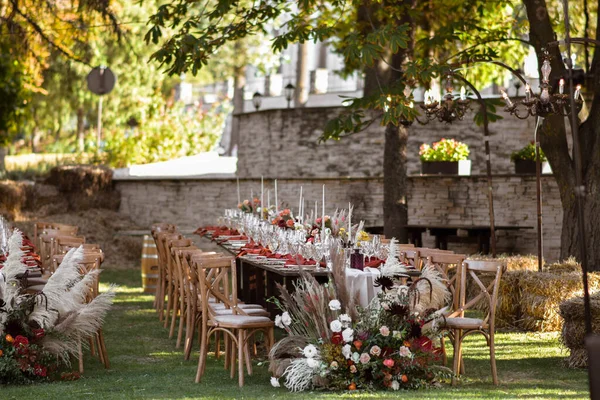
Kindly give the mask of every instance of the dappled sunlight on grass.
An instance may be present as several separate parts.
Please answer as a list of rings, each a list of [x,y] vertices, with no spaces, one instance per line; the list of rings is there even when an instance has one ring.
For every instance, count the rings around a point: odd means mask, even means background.
[[[499,377],[502,384],[495,388],[491,382],[488,349],[482,336],[473,336],[466,339],[464,353],[467,374],[457,387],[445,386],[440,389],[423,390],[412,392],[322,392],[288,393],[286,389],[271,387],[266,363],[254,366],[254,375],[246,377],[246,386],[241,390],[237,385],[237,378],[229,379],[229,372],[224,369],[223,358],[216,360],[213,353],[209,354],[206,373],[200,385],[194,383],[198,357],[196,341],[191,361],[184,361],[181,350],[175,349],[175,339],[168,339],[168,329],[164,328],[152,306],[153,296],[141,292],[139,270],[108,270],[100,276],[106,282],[115,282],[119,284],[114,306],[107,318],[104,329],[112,370],[104,370],[97,358],[92,358],[86,350],[84,377],[79,381],[20,387],[2,387],[1,399],[39,398],[60,400],[92,397],[100,399],[221,399],[226,398],[263,399],[267,398],[296,399],[328,399],[339,398],[366,399],[473,399],[490,398],[513,399],[519,397],[530,399],[582,399],[588,397],[586,371],[563,369],[561,362],[564,355],[558,341],[558,334],[498,333],[496,339]],[[447,347],[451,357],[451,344],[447,341]]]

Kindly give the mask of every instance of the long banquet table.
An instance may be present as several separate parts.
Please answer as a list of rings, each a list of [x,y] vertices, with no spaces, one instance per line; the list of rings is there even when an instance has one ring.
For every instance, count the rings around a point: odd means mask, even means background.
[[[277,283],[287,288],[289,292],[294,292],[294,284],[300,277],[300,270],[296,267],[278,267],[259,263],[244,257],[236,257],[236,264],[237,286],[238,297],[246,303],[258,304],[264,307],[271,313],[272,317],[279,313],[279,310],[275,304],[268,300],[279,295]],[[317,269],[308,269],[307,267],[306,271],[312,274],[319,282],[324,283],[329,280],[329,272],[325,269],[321,268]],[[236,256],[238,250],[224,243],[217,245],[231,255]]]

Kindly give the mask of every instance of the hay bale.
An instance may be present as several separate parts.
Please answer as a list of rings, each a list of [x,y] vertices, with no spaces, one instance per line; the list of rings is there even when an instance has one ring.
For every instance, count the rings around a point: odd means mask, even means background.
[[[0,181],[0,214],[6,216],[11,220],[15,219],[26,206],[27,202],[27,198],[28,186],[31,186],[32,182],[18,182],[16,181],[7,180],[3,181]]]
[[[111,188],[112,184],[112,170],[106,167],[93,165],[75,165],[71,166],[59,166],[51,169],[47,182],[56,186],[62,192],[71,193],[69,192],[84,193],[88,196]]]
[[[571,368],[578,368],[587,367],[587,352],[585,348],[585,326],[584,319],[585,315],[583,297],[577,297],[565,301],[561,303],[559,308],[561,316],[564,322],[561,334],[561,342],[570,350],[570,354],[565,361],[565,365]],[[592,330],[596,333],[600,333],[600,292],[596,292],[590,296],[590,306],[592,318]]]
[[[120,195],[113,189],[112,180],[112,170],[103,166],[87,165],[78,165],[74,166],[59,166],[52,169],[46,182],[56,186],[67,201],[69,210],[74,211],[87,210],[97,208],[102,208],[112,210],[117,210],[120,203]]]
[[[496,326],[500,328],[515,328],[523,330],[547,332],[561,330],[563,323],[559,313],[559,306],[564,300],[582,295],[583,291],[579,264],[572,258],[559,262],[546,265],[543,272],[537,272],[537,259],[532,256],[503,256],[497,258],[507,263],[507,270],[501,279],[496,315]],[[591,292],[600,291],[600,273],[589,273],[588,279]],[[467,297],[478,293],[479,288],[469,284],[467,288]],[[481,301],[475,308],[487,313],[488,305]],[[482,276],[482,283],[487,284],[494,278]],[[482,256],[478,259],[492,259]]]

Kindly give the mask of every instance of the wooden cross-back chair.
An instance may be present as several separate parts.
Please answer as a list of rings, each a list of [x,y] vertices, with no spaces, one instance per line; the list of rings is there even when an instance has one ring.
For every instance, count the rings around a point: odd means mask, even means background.
[[[229,257],[222,257],[215,259],[205,259],[195,263],[197,269],[198,285],[200,289],[200,302],[202,309],[200,328],[200,354],[196,378],[196,382],[199,382],[205,371],[208,348],[208,339],[213,333],[222,332],[226,338],[227,347],[226,357],[231,367],[231,378],[235,377],[235,360],[237,352],[238,382],[241,388],[244,384],[244,363],[249,374],[252,374],[252,369],[248,344],[248,339],[259,331],[264,331],[267,342],[267,350],[274,344],[273,322],[268,317],[243,315],[237,305],[236,280],[236,273],[231,274],[232,280],[232,296],[230,297],[226,290],[221,289],[221,283],[229,272],[235,269],[233,265],[236,259]],[[228,315],[220,315],[209,300],[210,296],[219,300],[233,311]]]
[[[195,327],[202,314],[202,309],[200,291],[198,286],[199,278],[197,274],[200,263],[206,260],[215,259],[227,257],[219,253],[187,252],[182,265],[187,270],[186,274],[190,280],[190,284],[186,286],[191,291],[187,296],[190,300],[188,304],[188,317],[186,329],[186,337],[184,353],[184,357],[186,360],[190,357]],[[237,296],[236,288],[231,288],[230,274],[235,274],[235,267],[233,270],[222,267],[222,274],[212,284],[221,288],[224,294],[222,298],[216,298],[211,295],[209,299],[211,309],[216,313],[220,315],[229,315],[233,314],[233,302],[234,296]],[[235,297],[236,307],[240,315],[266,316],[270,315],[268,311],[258,304],[246,304],[241,302]],[[220,356],[220,336],[217,331],[215,343],[215,354],[218,359]],[[228,362],[226,358],[226,368]],[[222,299],[230,299],[225,301]]]
[[[47,268],[49,266],[50,260],[53,255],[62,253],[58,250],[58,239],[60,238],[64,241],[72,239],[80,244],[86,240],[81,241],[82,238],[78,238],[72,235],[67,235],[62,231],[52,230],[48,230],[39,236],[40,250],[40,256],[43,268]]]
[[[87,250],[83,249],[83,253],[78,263],[81,275],[100,269],[104,255],[99,249],[95,250]],[[103,332],[100,328],[90,340],[90,349],[93,357],[96,355],[96,348],[100,360],[106,369],[110,368],[110,364],[107,352]],[[88,302],[93,300],[99,293],[99,280],[96,278],[91,285],[89,294],[87,298]],[[57,254],[52,256],[51,265],[54,272],[63,261],[66,254]],[[83,351],[80,341],[79,346],[79,371],[83,374]],[[43,291],[43,287],[39,289]]]
[[[36,222],[34,225],[34,229],[33,242],[36,246],[40,246],[39,240],[39,236],[45,232],[49,230],[62,231],[66,235],[76,235],[78,232],[78,227],[70,225],[53,223],[51,222]]]
[[[169,339],[174,336],[177,315],[181,312],[181,320],[183,317],[183,312],[181,308],[180,288],[182,277],[180,277],[176,262],[176,251],[180,249],[187,249],[198,248],[188,239],[183,238],[181,239],[169,240],[167,243],[167,269],[166,273],[167,285],[167,303],[168,307],[166,311],[166,315],[164,323],[165,328],[168,326],[169,318],[172,313],[169,335]]]
[[[454,358],[453,369],[455,376],[459,375],[462,369],[464,373],[464,365],[462,361],[462,342],[466,336],[476,333],[480,333],[485,337],[490,353],[491,370],[493,383],[497,385],[498,381],[495,357],[495,314],[501,277],[506,268],[504,263],[493,261],[482,261],[466,260],[460,270],[458,308],[445,318],[443,328],[448,331],[454,347]],[[464,313],[482,301],[486,303],[487,312],[483,318],[466,317]],[[467,288],[470,284],[476,290],[470,290],[471,294],[470,298],[467,297]],[[493,277],[489,283],[483,283],[488,280],[481,278],[485,275]],[[453,379],[453,385],[457,381]]]
[[[428,254],[425,262],[425,266],[431,266],[437,270],[443,278],[452,297],[450,311],[451,312],[455,311],[458,307],[459,296],[458,295],[458,280],[460,275],[462,264],[466,257],[464,254],[453,254],[432,252]]]
[[[214,252],[205,252],[199,249],[182,249],[177,251],[176,265],[180,268],[182,276],[184,277],[185,282],[183,286],[185,302],[185,330],[184,353],[184,359],[189,360],[192,351],[194,334],[198,321],[198,316],[201,312],[201,308],[199,304],[200,291],[197,285],[198,280],[197,273],[197,269],[191,267],[196,262],[201,259],[218,258],[222,257],[222,254]]]
[[[158,256],[158,265],[159,269],[158,274],[158,281],[155,299],[155,305],[159,315],[159,321],[163,321],[165,314],[165,298],[168,288],[168,280],[167,271],[169,259],[168,252],[166,244],[168,240],[175,240],[182,239],[182,234],[165,231],[157,233],[156,241]]]

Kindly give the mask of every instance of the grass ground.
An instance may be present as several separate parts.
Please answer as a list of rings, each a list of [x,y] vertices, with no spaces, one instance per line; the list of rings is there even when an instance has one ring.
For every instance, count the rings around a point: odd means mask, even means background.
[[[452,399],[506,398],[549,399],[570,399],[589,398],[586,371],[565,369],[561,364],[564,353],[559,344],[557,334],[503,333],[497,335],[497,362],[501,384],[495,388],[491,383],[487,348],[482,337],[472,337],[466,342],[465,357],[467,376],[457,387],[447,386],[441,389],[410,392],[365,392],[343,393],[317,392],[294,394],[283,389],[270,387],[267,366],[255,366],[253,377],[248,377],[244,389],[237,388],[237,378],[231,381],[221,362],[211,357],[202,383],[194,384],[197,359],[184,362],[181,352],[174,349],[174,341],[169,339],[167,330],[162,328],[152,307],[151,297],[142,293],[139,270],[106,270],[102,277],[103,282],[114,282],[120,285],[114,306],[105,323],[105,335],[111,363],[111,370],[104,370],[97,359],[86,358],[84,376],[79,381],[0,388],[0,399],[79,399],[84,398],[107,399],[217,399],[315,398],[322,399],[343,397],[384,399],[389,398]]]

